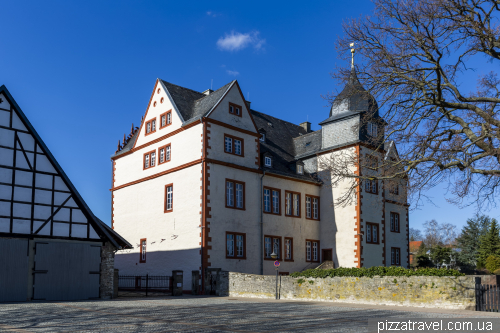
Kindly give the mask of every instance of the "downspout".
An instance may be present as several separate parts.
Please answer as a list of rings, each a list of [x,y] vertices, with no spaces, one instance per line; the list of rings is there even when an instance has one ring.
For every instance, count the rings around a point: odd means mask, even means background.
[[[263,241],[264,237],[263,218],[263,178],[265,175],[265,170],[264,170],[260,180],[261,184],[260,199],[260,210],[261,214],[260,223],[260,259],[261,257],[260,266],[260,274],[263,275],[264,261],[264,252],[263,245],[264,247]]]

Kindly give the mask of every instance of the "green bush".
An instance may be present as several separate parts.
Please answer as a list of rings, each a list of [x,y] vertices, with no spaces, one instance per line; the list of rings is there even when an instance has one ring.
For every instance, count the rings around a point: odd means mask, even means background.
[[[486,260],[485,267],[488,271],[493,272],[500,268],[500,258],[496,256],[492,255],[489,255]]]
[[[493,272],[493,274],[498,275],[500,275],[500,268],[496,270]]]
[[[295,272],[289,275],[293,277],[319,278],[334,277],[363,277],[386,276],[464,276],[465,274],[459,272],[459,271],[451,269],[423,268],[415,270],[408,269],[401,267],[388,267],[376,266],[378,267],[362,268],[341,268],[323,270],[319,269],[311,269],[300,272]]]

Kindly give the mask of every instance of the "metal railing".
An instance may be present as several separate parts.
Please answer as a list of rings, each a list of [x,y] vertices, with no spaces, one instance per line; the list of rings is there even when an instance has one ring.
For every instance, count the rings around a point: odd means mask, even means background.
[[[140,296],[145,293],[145,296],[152,292],[157,293],[172,293],[172,276],[152,276],[148,275],[143,276],[123,275],[118,275],[118,291],[127,292],[126,295],[136,295]]]

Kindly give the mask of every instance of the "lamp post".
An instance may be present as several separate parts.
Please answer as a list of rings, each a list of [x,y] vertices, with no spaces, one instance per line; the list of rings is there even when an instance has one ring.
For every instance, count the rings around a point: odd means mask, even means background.
[[[277,260],[274,262],[276,273],[276,289],[275,298],[278,299],[278,278],[279,264],[280,264],[278,260]],[[277,259],[278,258],[278,256],[275,252],[274,249],[271,255],[272,260],[273,259]]]

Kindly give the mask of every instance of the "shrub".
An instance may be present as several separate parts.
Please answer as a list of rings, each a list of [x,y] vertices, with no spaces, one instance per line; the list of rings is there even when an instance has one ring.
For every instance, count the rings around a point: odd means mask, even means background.
[[[485,267],[488,271],[493,272],[500,268],[500,258],[496,256],[492,255],[488,256],[485,263]]]
[[[300,272],[295,272],[289,275],[293,277],[319,278],[334,277],[363,277],[386,276],[464,276],[465,274],[453,269],[422,268],[416,270],[408,269],[401,267],[389,267],[375,266],[377,267],[363,268],[341,268],[323,270],[319,269],[311,269]]]
[[[500,268],[498,269],[493,272],[495,275],[500,275]]]

